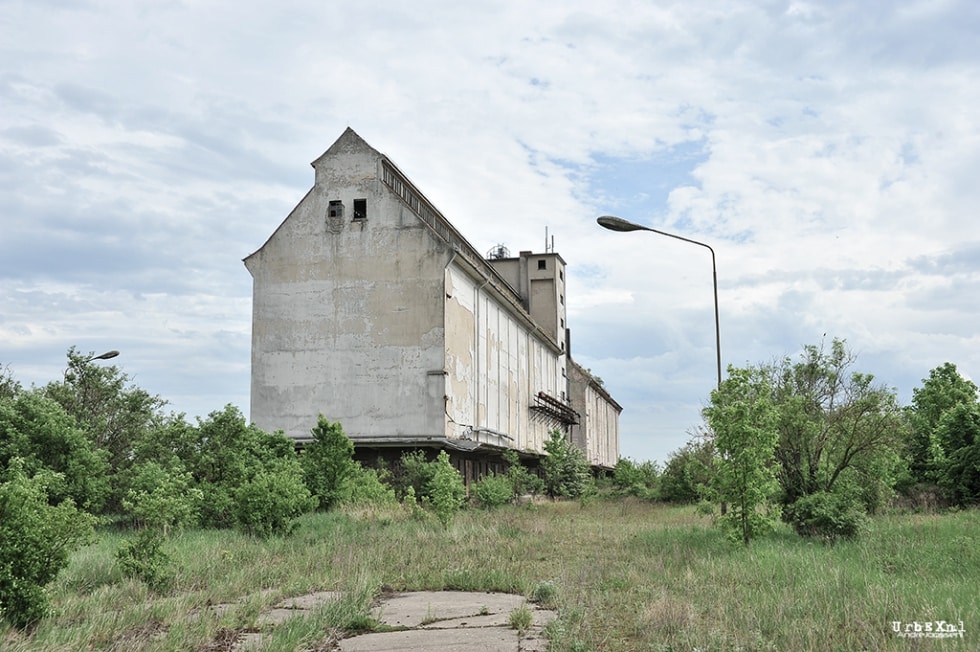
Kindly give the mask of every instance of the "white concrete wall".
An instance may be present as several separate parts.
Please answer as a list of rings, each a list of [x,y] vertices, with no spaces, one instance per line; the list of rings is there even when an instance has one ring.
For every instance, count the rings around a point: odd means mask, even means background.
[[[557,354],[503,302],[498,302],[484,279],[476,278],[461,265],[449,266],[447,277],[446,335],[447,393],[451,397],[446,407],[451,420],[464,430],[470,426],[476,429],[480,441],[541,453],[551,425],[534,415],[530,408],[537,392],[543,391],[558,397],[564,389],[562,374],[563,356]],[[493,432],[503,433],[511,439],[494,436]]]
[[[613,468],[619,459],[619,452],[618,411],[597,391],[589,385],[585,391],[586,417],[586,455],[592,465]]]
[[[281,429],[294,438],[307,438],[319,412],[342,425],[351,439],[379,437],[441,437],[445,435],[443,371],[444,365],[444,267],[452,254],[378,182],[378,153],[368,147],[360,148],[354,146],[317,162],[316,184],[264,246],[245,261],[253,277],[252,385],[250,418],[265,431]],[[367,198],[368,214],[363,222],[351,221],[354,198]],[[340,220],[327,217],[330,199],[343,200],[346,215]]]

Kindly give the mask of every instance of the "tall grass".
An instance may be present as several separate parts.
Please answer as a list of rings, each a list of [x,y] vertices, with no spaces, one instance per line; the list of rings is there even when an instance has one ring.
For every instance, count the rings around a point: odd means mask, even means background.
[[[318,590],[340,590],[345,597],[304,619],[294,619],[268,632],[271,649],[320,649],[339,633],[372,627],[369,615],[372,600],[384,590],[452,589],[522,593],[532,599],[545,594],[561,617],[548,628],[554,650],[632,651],[637,650],[980,650],[980,513],[974,511],[937,515],[889,515],[878,517],[860,540],[829,545],[799,538],[787,529],[754,541],[749,548],[735,547],[692,508],[657,506],[630,498],[501,508],[493,512],[463,512],[447,527],[400,512],[315,514],[305,517],[297,533],[286,539],[257,540],[231,531],[191,531],[179,535],[167,544],[176,564],[173,590],[161,596],[122,576],[112,558],[123,537],[107,531],[100,542],[79,552],[51,590],[56,613],[30,634],[0,628],[2,650],[203,650],[229,632],[251,627],[260,613],[287,597]],[[965,638],[929,641],[899,638],[892,630],[891,622],[964,621]]]

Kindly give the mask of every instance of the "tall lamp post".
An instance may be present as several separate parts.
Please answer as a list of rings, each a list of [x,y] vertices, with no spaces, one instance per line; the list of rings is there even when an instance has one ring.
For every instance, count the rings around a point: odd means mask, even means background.
[[[598,224],[607,229],[620,232],[641,231],[648,231],[680,240],[707,248],[711,254],[713,278],[715,320],[716,342],[717,374],[717,381],[719,390],[722,382],[721,350],[720,341],[720,326],[718,296],[717,275],[715,256],[714,250],[707,244],[684,237],[637,224],[618,217],[610,216],[602,216],[596,219]]]

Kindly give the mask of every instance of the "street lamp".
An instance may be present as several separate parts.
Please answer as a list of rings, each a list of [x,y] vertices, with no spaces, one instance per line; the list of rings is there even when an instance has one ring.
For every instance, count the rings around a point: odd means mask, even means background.
[[[115,358],[119,355],[119,351],[115,350],[111,350],[96,356],[91,357],[87,359],[80,361],[80,363],[86,363],[93,360],[103,360]]]
[[[117,350],[111,350],[104,353],[81,360],[76,363],[80,365],[95,360],[105,360],[117,357],[121,353]],[[64,379],[67,383],[67,375],[73,364],[70,362],[64,373]]]
[[[717,273],[714,250],[708,244],[634,223],[618,217],[610,216],[602,216],[596,219],[598,224],[607,229],[620,232],[641,231],[648,231],[680,240],[707,248],[711,254],[713,278],[717,365],[717,379],[719,390],[722,382],[721,350],[720,341],[720,326],[718,300]]]

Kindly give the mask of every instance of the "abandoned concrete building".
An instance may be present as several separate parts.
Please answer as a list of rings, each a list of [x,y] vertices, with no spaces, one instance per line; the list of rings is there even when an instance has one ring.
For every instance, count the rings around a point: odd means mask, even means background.
[[[309,441],[319,413],[343,426],[361,459],[391,458],[412,447],[444,448],[468,481],[497,466],[501,451],[514,449],[530,462],[541,457],[550,430],[564,431],[597,469],[614,467],[619,455],[618,424],[621,408],[595,378],[571,359],[565,309],[565,262],[559,254],[523,251],[513,258],[501,247],[483,257],[385,155],[374,149],[350,128],[314,163],[315,184],[261,247],[243,260],[253,279],[250,419],[266,431],[281,430],[298,442]]]

